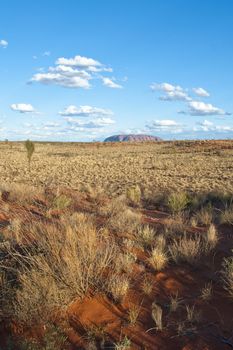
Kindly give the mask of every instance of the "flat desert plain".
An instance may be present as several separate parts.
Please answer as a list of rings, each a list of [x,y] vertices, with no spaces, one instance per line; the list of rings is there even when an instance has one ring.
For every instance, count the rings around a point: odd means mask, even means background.
[[[23,143],[0,142],[0,179],[2,183],[20,183],[36,185],[43,185],[51,182],[55,185],[64,186],[76,189],[88,185],[102,188],[110,194],[121,194],[130,186],[137,184],[146,190],[166,189],[173,190],[181,189],[191,191],[203,191],[218,190],[231,191],[233,186],[233,141],[182,141],[151,143],[86,143],[36,143],[31,163],[31,169],[29,173],[26,151]]]

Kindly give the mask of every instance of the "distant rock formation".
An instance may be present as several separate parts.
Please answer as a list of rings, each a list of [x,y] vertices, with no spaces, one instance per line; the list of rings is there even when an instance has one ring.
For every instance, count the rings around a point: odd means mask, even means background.
[[[141,134],[124,134],[122,135],[114,135],[109,137],[104,140],[104,142],[137,142],[154,141],[161,141],[162,139],[156,136]]]

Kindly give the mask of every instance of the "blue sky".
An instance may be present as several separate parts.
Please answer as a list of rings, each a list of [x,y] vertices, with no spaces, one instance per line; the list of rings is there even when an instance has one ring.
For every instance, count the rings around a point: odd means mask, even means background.
[[[159,136],[165,139],[204,138],[233,138],[233,47],[232,43],[233,31],[233,0],[69,0],[65,1],[45,0],[31,1],[27,0],[2,0],[0,6],[0,139],[21,140],[28,138],[36,140],[51,140],[84,141],[100,140],[112,134],[123,133],[145,133]]]

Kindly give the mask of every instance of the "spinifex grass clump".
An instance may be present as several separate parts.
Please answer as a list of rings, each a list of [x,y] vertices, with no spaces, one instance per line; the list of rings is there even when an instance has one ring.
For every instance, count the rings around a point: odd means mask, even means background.
[[[167,204],[169,209],[172,213],[173,214],[179,213],[185,209],[189,203],[189,198],[187,194],[188,193],[181,191],[183,192],[176,192],[172,193],[169,195]]]
[[[25,142],[25,146],[27,153],[28,162],[29,170],[30,172],[31,159],[33,154],[35,150],[35,146],[33,142],[29,140],[28,140],[26,141]]]

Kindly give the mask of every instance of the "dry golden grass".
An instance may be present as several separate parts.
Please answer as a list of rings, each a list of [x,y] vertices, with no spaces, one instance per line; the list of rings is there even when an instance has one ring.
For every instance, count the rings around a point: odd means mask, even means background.
[[[55,143],[36,143],[36,148],[31,163],[31,173],[28,172],[27,156],[23,143],[0,143],[0,183],[15,183],[39,185],[48,183],[75,188],[81,188],[88,184],[101,187],[110,194],[126,192],[128,188],[138,185],[143,189],[167,189],[174,190],[181,189],[191,191],[209,191],[215,189],[227,191],[232,189],[233,183],[233,156],[232,141],[222,142],[184,143],[175,143],[115,144],[101,144],[98,148],[95,144]],[[215,151],[221,149],[221,156]]]
[[[78,297],[83,297],[93,291],[107,291],[111,286],[109,286],[109,273],[111,276],[111,284],[113,284],[115,276],[114,274],[117,254],[117,249],[115,243],[110,237],[106,238],[98,233],[90,218],[83,214],[78,214],[69,222],[67,221],[59,226],[55,225],[40,225],[31,227],[30,241],[26,244],[20,246],[20,249],[15,247],[14,241],[11,242],[11,246],[7,248],[7,254],[11,257],[12,261],[11,266],[17,266],[17,278],[20,288],[18,288],[15,294],[12,306],[12,311],[17,319],[26,324],[30,324],[38,322],[45,322],[57,308],[64,309]],[[37,242],[36,247],[29,242]],[[1,283],[5,285],[5,280]]]

